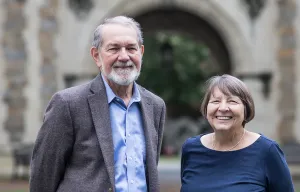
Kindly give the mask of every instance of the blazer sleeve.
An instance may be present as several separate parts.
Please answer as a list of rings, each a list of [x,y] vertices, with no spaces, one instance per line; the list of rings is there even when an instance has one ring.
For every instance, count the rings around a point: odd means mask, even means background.
[[[159,160],[159,159],[161,151],[162,142],[163,138],[164,126],[165,122],[166,110],[166,106],[164,102],[163,101],[162,108],[160,118],[159,126],[158,131],[158,138],[157,153],[157,165]]]
[[[71,155],[74,141],[73,128],[71,117],[68,104],[62,97],[61,95],[57,93],[53,96],[46,109],[42,126],[38,133],[37,137],[33,151],[31,162],[30,187],[30,192],[55,192],[59,186],[60,181],[63,179],[64,174],[68,159]]]
[[[267,178],[268,186],[268,191],[271,192],[283,192],[281,191],[290,192],[294,192],[294,189],[292,180],[290,172],[282,150],[279,148],[278,144],[274,142],[271,146],[270,145],[269,151],[266,157],[265,165]]]

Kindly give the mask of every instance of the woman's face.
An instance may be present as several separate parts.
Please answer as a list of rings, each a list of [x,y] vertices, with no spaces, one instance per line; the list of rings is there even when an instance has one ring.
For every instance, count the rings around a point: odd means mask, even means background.
[[[223,131],[230,130],[238,128],[242,128],[242,124],[244,120],[244,105],[240,98],[236,96],[232,95],[227,96],[220,91],[216,86],[212,92],[207,107],[207,117],[208,121],[212,127],[215,131]]]

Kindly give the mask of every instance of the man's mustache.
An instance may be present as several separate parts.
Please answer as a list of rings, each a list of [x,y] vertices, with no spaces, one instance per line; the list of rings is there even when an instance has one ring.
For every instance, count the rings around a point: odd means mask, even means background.
[[[134,63],[131,61],[127,61],[129,62],[117,62],[113,64],[113,67],[129,67],[134,66]]]

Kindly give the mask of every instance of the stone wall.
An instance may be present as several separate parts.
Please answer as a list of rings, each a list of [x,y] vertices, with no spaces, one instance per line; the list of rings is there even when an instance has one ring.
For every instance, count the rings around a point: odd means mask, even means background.
[[[74,11],[70,9],[69,5],[60,0],[59,4],[59,8],[57,11],[57,19],[60,25],[59,28],[59,32],[56,34],[55,45],[58,54],[57,61],[58,64],[57,69],[58,89],[62,89],[66,87],[65,77],[69,75],[73,75],[79,78],[83,77],[84,78],[98,73],[98,70],[92,59],[90,55],[90,51],[92,36],[93,32],[97,25],[103,17],[105,13],[109,11],[109,5],[114,4],[113,0],[109,2],[94,3],[93,7],[87,14],[84,18],[78,19],[78,15]]]
[[[46,107],[53,94],[58,90],[57,85],[57,64],[56,60],[57,56],[57,52],[55,48],[55,42],[56,34],[58,30],[58,22],[56,17],[59,1],[60,0],[46,0],[42,5],[40,9],[40,21],[39,40],[39,44],[41,56],[41,66],[40,70],[41,82],[41,88],[40,92],[41,96],[41,104],[43,111]]]
[[[25,126],[24,141],[26,143],[35,141],[37,133],[41,125],[42,119],[43,110],[41,106],[41,101],[40,99],[41,95],[40,91],[41,83],[41,55],[39,41],[40,19],[39,12],[40,8],[45,1],[43,0],[36,0],[34,1],[27,1],[26,5],[24,8],[24,14],[26,18],[27,23],[26,28],[24,31],[24,40],[26,41],[27,59],[27,64],[26,73],[30,75],[28,75],[28,81],[27,85],[24,90],[27,100],[27,106],[25,114]]]
[[[298,0],[296,5],[298,12],[297,10],[297,15],[294,22],[295,27],[295,31],[296,35],[295,40],[297,42],[296,61],[296,70],[295,68],[296,74],[296,85],[295,89],[296,97],[296,105],[295,103],[296,111],[296,120],[294,126],[294,130],[297,136],[298,136],[297,139],[300,144],[300,76],[299,78],[300,70],[300,24],[299,26],[300,20],[300,1]]]
[[[4,152],[8,151],[7,144],[7,133],[4,129],[4,122],[6,118],[6,106],[4,102],[3,98],[6,88],[6,82],[5,73],[6,65],[5,65],[3,49],[2,45],[0,43],[0,154]],[[3,6],[0,6],[0,38],[2,41],[3,37],[3,29],[4,23],[6,19],[6,14],[5,10]],[[4,4],[3,3],[2,0],[0,1],[0,5]]]
[[[296,88],[295,84],[297,79],[296,78],[296,59],[297,45],[296,47],[297,40],[296,33],[295,20],[297,13],[297,5],[295,0],[284,0],[279,2],[278,32],[279,38],[278,61],[278,67],[280,74],[280,78],[278,88],[281,92],[278,102],[279,121],[278,128],[278,134],[280,137],[280,141],[284,144],[294,143],[296,140],[294,129],[294,123],[296,119]]]
[[[6,87],[3,98],[7,107],[7,116],[4,125],[4,130],[9,134],[9,140],[12,144],[22,142],[25,127],[24,120],[24,114],[26,106],[26,99],[24,93],[24,88],[27,83],[26,65],[27,55],[23,34],[24,29],[26,26],[24,15],[24,1],[15,1],[5,0],[2,5],[5,11],[5,20],[2,26],[3,29],[2,44],[5,66],[4,72],[4,76],[2,76],[6,78]]]

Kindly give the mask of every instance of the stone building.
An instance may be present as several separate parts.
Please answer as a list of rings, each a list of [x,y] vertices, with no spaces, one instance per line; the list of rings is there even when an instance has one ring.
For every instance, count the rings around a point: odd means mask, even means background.
[[[0,153],[9,152],[12,141],[33,142],[40,127],[45,106],[55,91],[88,80],[96,74],[98,70],[89,56],[89,51],[93,31],[99,22],[107,17],[118,15],[127,15],[133,17],[140,22],[145,33],[150,33],[159,30],[167,30],[188,33],[197,41],[205,42],[210,49],[216,62],[227,72],[242,78],[253,94],[256,105],[256,117],[246,128],[263,134],[283,143],[292,143],[300,140],[300,130],[298,126],[300,122],[300,80],[297,75],[300,70],[300,0],[228,0],[224,1],[218,0],[106,0],[0,0],[0,138]]]

